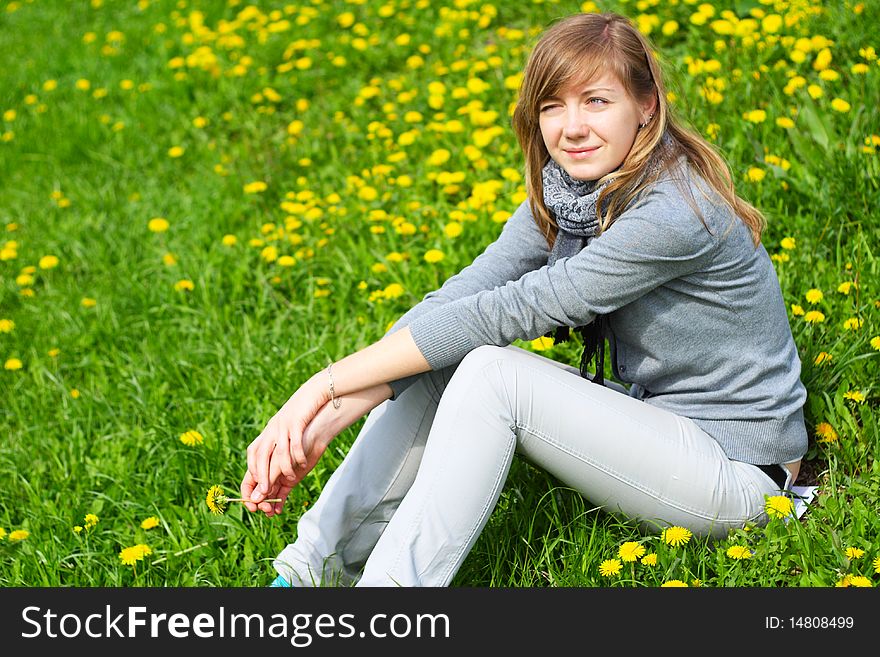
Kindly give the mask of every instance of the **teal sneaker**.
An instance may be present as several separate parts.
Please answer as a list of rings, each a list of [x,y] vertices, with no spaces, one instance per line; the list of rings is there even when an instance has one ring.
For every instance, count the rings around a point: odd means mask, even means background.
[[[284,587],[288,588],[292,587],[290,583],[279,574],[275,579],[269,586],[272,587]]]

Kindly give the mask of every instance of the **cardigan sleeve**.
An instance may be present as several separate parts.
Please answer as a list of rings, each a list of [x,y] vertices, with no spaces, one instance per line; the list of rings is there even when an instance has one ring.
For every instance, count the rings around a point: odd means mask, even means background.
[[[527,201],[524,201],[505,223],[499,236],[469,265],[445,281],[441,287],[425,295],[423,299],[398,319],[385,335],[389,335],[406,326],[411,325],[413,321],[448,303],[474,294],[480,291],[493,289],[518,279],[525,273],[536,269],[548,261],[549,247],[534,220]],[[395,399],[421,375],[415,375],[390,382],[393,393],[391,400]]]
[[[589,323],[599,314],[608,314],[674,279],[697,271],[711,260],[715,243],[711,235],[692,210],[678,199],[669,200],[655,194],[655,202],[642,204],[626,212],[607,230],[574,256],[560,259],[551,266],[546,265],[500,287],[481,291],[445,304],[421,315],[412,322],[410,330],[417,345],[434,370],[460,361],[470,350],[482,345],[509,346],[515,339],[532,340],[559,325],[577,326]]]

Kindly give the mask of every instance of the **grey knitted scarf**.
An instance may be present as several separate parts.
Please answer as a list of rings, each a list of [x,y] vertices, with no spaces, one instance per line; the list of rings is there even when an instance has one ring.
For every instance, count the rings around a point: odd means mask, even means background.
[[[562,167],[551,158],[542,170],[542,178],[544,203],[558,226],[557,236],[548,259],[548,265],[553,265],[557,260],[575,255],[597,235],[599,226],[598,198],[609,182],[597,185],[597,181],[583,181],[572,178]],[[589,324],[574,328],[582,337],[584,347],[579,368],[582,377],[590,379],[587,368],[590,361],[595,360],[595,376],[590,380],[604,386],[604,347],[607,330],[607,318],[600,314]],[[673,150],[673,139],[666,132],[654,152],[640,179],[649,178],[658,172]],[[546,333],[546,337],[553,337],[556,343],[567,341],[570,337],[569,326],[560,326],[553,332]]]

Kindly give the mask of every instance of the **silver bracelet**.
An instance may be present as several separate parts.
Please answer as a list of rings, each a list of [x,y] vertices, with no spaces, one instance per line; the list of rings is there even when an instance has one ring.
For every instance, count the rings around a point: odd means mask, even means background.
[[[335,391],[333,379],[331,370],[332,362],[328,364],[327,370],[329,381],[330,399],[333,405],[334,409],[339,409],[341,405],[341,401],[335,397]]]

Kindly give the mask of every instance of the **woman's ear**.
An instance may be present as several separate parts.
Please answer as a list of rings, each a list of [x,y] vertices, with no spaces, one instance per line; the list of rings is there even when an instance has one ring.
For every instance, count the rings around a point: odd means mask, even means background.
[[[650,100],[642,106],[642,124],[646,125],[653,117],[658,107],[658,100],[655,92],[651,94]]]

